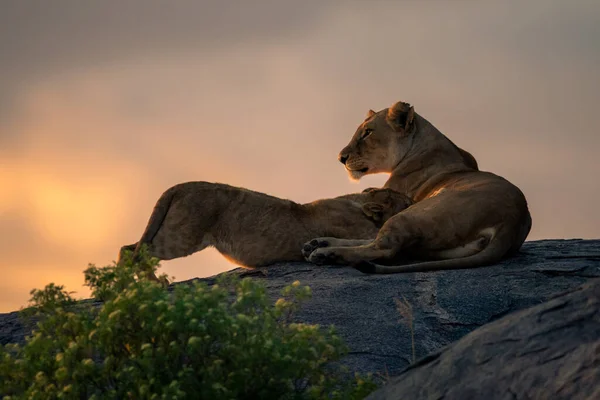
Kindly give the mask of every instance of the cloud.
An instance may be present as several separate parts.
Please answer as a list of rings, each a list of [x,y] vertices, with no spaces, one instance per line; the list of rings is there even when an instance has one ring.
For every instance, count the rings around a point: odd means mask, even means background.
[[[125,2],[113,0],[83,2],[67,0],[23,2],[18,0],[6,0],[0,6],[0,53],[2,57],[2,71],[0,78],[0,109],[5,110],[0,117],[8,118],[15,109],[14,103],[21,87],[48,76],[97,65],[120,65],[124,60],[170,58],[169,53],[184,51],[207,54],[213,51],[233,46],[252,46],[256,41],[278,43],[311,28],[321,18],[327,15],[328,3],[314,0],[299,2],[282,2],[274,0],[239,1],[227,2],[216,0],[191,1],[183,0],[168,3],[158,0],[134,0]]]

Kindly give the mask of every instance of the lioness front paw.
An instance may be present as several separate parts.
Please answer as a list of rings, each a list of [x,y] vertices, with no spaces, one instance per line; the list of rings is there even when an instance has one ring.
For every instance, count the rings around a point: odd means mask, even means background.
[[[307,260],[312,263],[317,265],[332,264],[338,264],[339,258],[336,254],[334,250],[325,248],[318,248],[311,253]]]
[[[329,241],[325,238],[317,238],[305,243],[302,250],[302,253],[304,257],[307,261],[311,261],[309,259],[310,255],[317,249],[320,248],[327,247],[330,245]]]

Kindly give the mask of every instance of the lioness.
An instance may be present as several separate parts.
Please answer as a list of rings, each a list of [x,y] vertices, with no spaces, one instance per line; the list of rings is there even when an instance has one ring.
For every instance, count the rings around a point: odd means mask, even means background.
[[[358,180],[364,175],[385,172],[392,174],[384,186],[407,194],[416,203],[392,218],[383,225],[375,240],[351,241],[334,238],[317,238],[305,244],[303,251],[307,260],[319,264],[332,263],[349,264],[366,273],[389,273],[478,267],[494,263],[518,251],[530,231],[532,222],[525,197],[518,188],[500,176],[478,170],[477,163],[471,154],[459,148],[423,117],[417,114],[408,103],[398,102],[391,107],[375,112],[371,110],[348,144],[339,154],[339,159],[345,166],[351,178]],[[375,264],[371,261],[388,264],[401,261],[418,260],[404,265],[389,266]]]
[[[319,200],[306,204],[300,204],[261,193],[220,183],[190,182],[176,185],[164,192],[157,202],[140,242],[122,247],[119,256],[121,261],[124,251],[134,251],[134,258],[144,243],[149,245],[149,255],[165,260],[188,256],[209,246],[213,246],[228,259],[243,266],[258,267],[285,261],[303,261],[302,244],[315,236],[329,235],[344,238],[374,239],[379,229],[388,218],[409,206],[412,202],[408,197],[393,190],[369,188],[361,193],[342,196],[332,199]],[[151,274],[150,279],[157,279]]]

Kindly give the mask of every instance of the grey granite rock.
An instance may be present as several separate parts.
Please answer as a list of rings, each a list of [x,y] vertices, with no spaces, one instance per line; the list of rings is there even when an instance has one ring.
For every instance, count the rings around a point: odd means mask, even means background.
[[[233,271],[263,281],[273,299],[277,298],[281,289],[296,280],[311,287],[313,296],[297,316],[298,320],[327,326],[333,323],[351,351],[344,361],[353,369],[362,372],[369,371],[392,375],[397,374],[412,362],[411,334],[396,308],[395,300],[404,298],[413,306],[416,356],[421,358],[459,339],[479,327],[513,312],[542,303],[562,293],[573,290],[595,277],[600,277],[600,240],[544,240],[526,242],[519,255],[495,266],[476,269],[388,275],[366,275],[349,267],[321,267],[305,263],[289,263],[271,266],[265,272],[239,269]],[[15,313],[0,314],[0,343],[21,342],[26,332]],[[215,277],[201,279],[212,283]]]
[[[427,399],[463,400],[478,399],[551,399],[555,400],[600,399],[600,278],[594,280],[575,291],[544,303],[509,315],[477,329],[439,352],[431,354],[392,379],[382,388],[370,395],[366,400]]]

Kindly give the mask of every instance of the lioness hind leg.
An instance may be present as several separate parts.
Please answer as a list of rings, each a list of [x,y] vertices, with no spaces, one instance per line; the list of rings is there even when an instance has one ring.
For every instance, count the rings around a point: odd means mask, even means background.
[[[322,247],[313,251],[308,258],[308,261],[318,264],[336,264],[355,265],[362,261],[385,260],[392,260],[403,248],[406,242],[410,242],[410,238],[413,234],[410,228],[410,219],[400,214],[389,219],[380,230],[376,238],[371,241],[360,241],[360,245]]]
[[[343,247],[329,247],[319,248],[313,251],[308,258],[309,261],[318,265],[329,264],[338,264],[353,265],[363,261],[368,261],[380,259],[388,259],[393,257],[394,253],[393,249],[381,247],[376,241],[368,241],[369,243],[357,246]]]
[[[373,240],[349,239],[342,239],[330,237],[320,237],[322,238],[317,238],[305,243],[302,249],[302,253],[305,259],[309,261],[309,257],[317,248],[334,247],[343,247],[360,246],[369,244]]]
[[[458,246],[454,248],[445,250],[428,252],[427,257],[428,259],[439,260],[452,259],[457,258],[461,258],[471,256],[480,252],[489,244],[490,238],[489,236],[482,236],[461,246]]]

